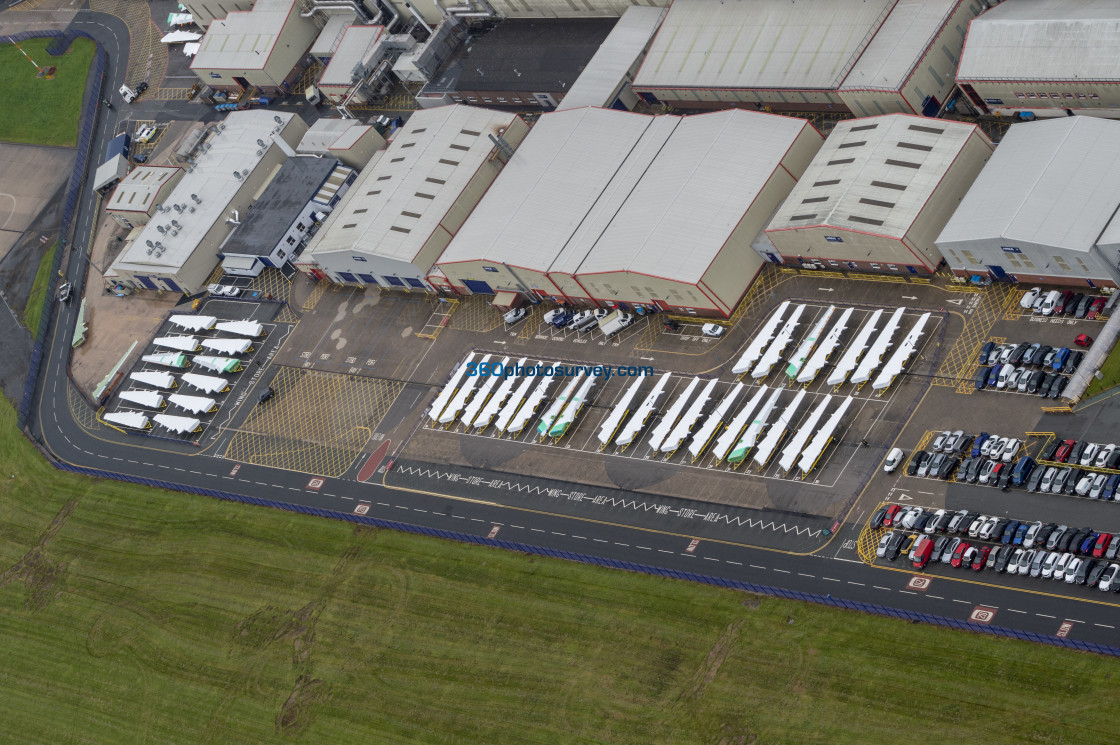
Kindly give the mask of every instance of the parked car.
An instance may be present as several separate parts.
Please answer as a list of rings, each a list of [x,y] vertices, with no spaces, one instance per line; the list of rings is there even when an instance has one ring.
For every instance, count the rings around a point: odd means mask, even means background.
[[[1028,532],[1034,527],[1031,523],[1023,522],[1018,524],[1017,528],[1012,536],[1010,543],[1013,545],[1022,545]]]
[[[1074,314],[1075,318],[1081,319],[1085,318],[1091,305],[1094,301],[1093,296],[1085,294],[1078,304]]]
[[[951,516],[946,525],[946,531],[949,533],[955,533],[959,532],[962,522],[970,513],[966,510],[961,510]]]
[[[1104,557],[1108,547],[1113,538],[1112,534],[1104,532],[1100,533],[1091,550],[1092,556],[1096,558],[1100,558]]]
[[[999,548],[997,558],[993,569],[998,573],[1002,573],[1008,570],[1009,565],[1012,558],[1016,552],[1022,553],[1022,549],[1018,549],[1014,547],[1008,546]]]
[[[968,542],[961,542],[954,551],[950,560],[951,567],[957,568],[961,567],[964,562],[965,555],[974,550]]]
[[[1062,293],[1056,290],[1053,290],[1048,293],[1038,311],[1043,315],[1050,316],[1054,314],[1059,300],[1061,299]]]
[[[1104,488],[1102,491],[1101,497],[1103,500],[1112,501],[1116,495],[1118,485],[1120,485],[1120,475],[1112,474],[1106,479]]]
[[[1041,491],[1041,482],[1045,473],[1053,467],[1046,468],[1036,467],[1032,468],[1030,476],[1026,483],[1025,487],[1028,491],[1035,492]]]
[[[1089,307],[1086,317],[1089,319],[1095,319],[1100,315],[1107,301],[1106,297],[1098,297],[1093,300]]]
[[[1076,583],[1079,576],[1084,580],[1084,575],[1081,574],[1081,570],[1085,565],[1087,561],[1092,561],[1074,557],[1066,567],[1064,577],[1064,581],[1068,584],[1072,584]]]
[[[1054,565],[1051,573],[1050,578],[1059,581],[1063,580],[1065,572],[1070,562],[1075,559],[1071,553],[1061,553]]]
[[[895,520],[900,513],[902,508],[897,504],[891,504],[887,506],[887,512],[882,523],[884,527],[890,527],[895,524]]]
[[[719,324],[710,323],[702,324],[701,331],[702,335],[707,337],[718,338],[724,335],[727,328]]]
[[[1093,338],[1087,334],[1083,333],[1078,335],[1075,339],[1074,343],[1078,346],[1087,348],[1093,344]]]
[[[1025,309],[1031,309],[1040,296],[1042,291],[1040,287],[1034,287],[1027,291],[1021,299],[1020,302],[1020,306]]]
[[[1046,374],[1042,371],[1035,371],[1030,375],[1028,382],[1026,392],[1030,394],[1034,394],[1038,392],[1045,378]]]
[[[1063,309],[1063,314],[1067,316],[1071,316],[1075,315],[1077,309],[1085,296],[1083,293],[1074,293],[1067,301]]]
[[[1097,586],[1101,577],[1108,567],[1108,562],[1104,561],[1095,561],[1093,567],[1087,574],[1085,581],[1081,583],[1089,587],[1093,587]]]
[[[1046,552],[1039,551],[1035,553],[1035,555],[1030,565],[1029,572],[1030,576],[1037,578],[1041,573],[1041,568],[1047,556]]]
[[[1063,315],[1068,304],[1074,295],[1073,291],[1068,290],[1062,292],[1057,303],[1056,304],[1054,310],[1054,315]]]
[[[1005,463],[1010,463],[1018,452],[1023,442],[1015,438],[1009,438],[1002,451],[1001,460]]]
[[[940,466],[937,473],[937,477],[943,480],[948,480],[958,468],[960,464],[960,459],[954,456],[947,456]]]
[[[971,566],[973,570],[978,572],[982,570],[990,555],[992,548],[992,546],[984,546],[979,548],[977,552],[974,555]]]
[[[1058,525],[1051,533],[1044,544],[1046,549],[1051,550],[1056,550],[1057,545],[1062,536],[1069,530],[1067,525]]]
[[[991,366],[987,382],[987,387],[995,387],[997,384],[1001,369],[1005,366],[997,363]]]
[[[948,431],[944,431],[935,436],[930,448],[934,453],[938,453],[942,452],[946,444],[952,436],[952,433]]]
[[[918,475],[923,477],[930,476],[935,478],[947,457],[944,453],[935,453],[919,470]]]
[[[987,484],[991,481],[992,475],[998,465],[996,461],[988,460],[985,463],[980,472],[978,479],[978,483]]]
[[[1037,521],[1030,524],[1023,523],[1028,527],[1023,535],[1021,540],[1016,535],[1015,545],[1022,545],[1027,548],[1032,547],[1042,531],[1044,526],[1041,521]]]
[[[1042,345],[1039,341],[1030,345],[1023,357],[1022,364],[1029,366],[1035,364],[1035,357]]]
[[[985,366],[981,366],[976,370],[974,382],[974,386],[976,390],[982,390],[986,385],[991,372],[991,368]]]
[[[1035,558],[1038,554],[1038,552],[1034,550],[1025,550],[1018,564],[1018,575],[1027,575],[1030,571]]]
[[[1054,461],[1063,463],[1067,462],[1074,446],[1077,444],[1075,440],[1067,439],[1062,442],[1055,452],[1053,459]]]
[[[1052,361],[1052,367],[1054,371],[1058,372],[1062,371],[1070,353],[1069,348],[1063,347],[1058,349]]]
[[[1090,474],[1091,484],[1087,495],[1092,499],[1102,499],[1108,476],[1107,474],[1097,474],[1094,476]]]
[[[932,515],[930,520],[926,524],[924,528],[924,533],[931,534],[939,530],[942,526],[944,522],[947,522],[947,517],[948,513],[943,509],[939,509]]]
[[[1008,361],[1014,366],[1021,366],[1023,357],[1031,345],[1029,342],[1023,342],[1015,347]]]
[[[525,318],[527,314],[526,308],[520,307],[522,308],[515,308],[508,311],[503,315],[503,320],[506,325],[512,325],[517,323]]]
[[[949,536],[939,536],[934,539],[931,553],[929,559],[929,563],[936,563],[940,561],[946,546],[951,542],[952,538]]]
[[[1120,564],[1110,564],[1102,574],[1098,582],[1098,588],[1102,591],[1111,591],[1116,587],[1120,587],[1120,581],[1118,581],[1118,575],[1120,575]]]
[[[889,509],[885,506],[878,509],[872,516],[869,521],[870,527],[875,528],[882,528],[888,510]]]
[[[583,310],[575,313],[569,321],[566,327],[578,331],[586,330],[598,324],[591,310]]]
[[[962,539],[955,536],[943,550],[941,558],[942,563],[946,564],[950,564],[953,557],[956,553],[957,549],[964,543]]]
[[[894,540],[895,532],[888,532],[882,536],[877,547],[876,554],[877,558],[885,558],[890,543]]]
[[[1072,375],[1078,368],[1084,357],[1084,352],[1077,350],[1071,351],[1063,371]]]
[[[917,475],[922,466],[926,464],[931,456],[930,452],[922,451],[917,451],[911,458],[907,466],[907,475],[913,476]]]
[[[1049,391],[1049,396],[1051,399],[1055,399],[1059,398],[1069,382],[1069,377],[1059,375],[1052,384]]]
[[[981,432],[974,440],[972,446],[970,454],[974,457],[980,456],[981,452],[980,452],[983,445],[989,438],[989,433],[985,432]]]
[[[1061,554],[1057,552],[1044,552],[1046,557],[1043,562],[1040,572],[1040,577],[1044,579],[1051,579],[1055,568],[1061,556]]]

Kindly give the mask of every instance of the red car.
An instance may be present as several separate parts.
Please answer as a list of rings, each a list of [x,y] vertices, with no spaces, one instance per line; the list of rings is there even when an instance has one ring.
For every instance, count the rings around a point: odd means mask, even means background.
[[[915,568],[924,568],[929,562],[935,542],[929,536],[922,536],[919,540],[921,541],[920,545],[913,551],[914,557],[912,563]]]
[[[1055,316],[1063,314],[1067,303],[1071,300],[1074,294],[1070,289],[1061,293],[1058,301],[1055,306],[1054,311]]]
[[[1066,462],[1073,447],[1076,443],[1076,440],[1068,439],[1063,441],[1053,456],[1054,461],[1064,463]]]
[[[982,570],[990,554],[992,547],[985,545],[980,549],[973,562],[971,567],[973,570],[978,572]]]
[[[1107,301],[1107,299],[1103,297],[1099,297],[1092,301],[1088,309],[1087,316],[1088,319],[1096,319],[1103,309]]]
[[[1095,339],[1087,334],[1082,333],[1077,336],[1074,343],[1078,346],[1083,347],[1090,347]]]
[[[1112,534],[1102,532],[1099,537],[1094,546],[1092,552],[1093,557],[1098,558],[1103,557],[1113,538]]]
[[[962,558],[965,552],[969,550],[971,546],[968,542],[962,541],[958,546],[954,552],[951,559],[951,566],[958,569],[962,563]]]
[[[890,527],[894,524],[894,520],[902,508],[896,504],[892,504],[888,506],[886,515],[883,521],[883,527]]]

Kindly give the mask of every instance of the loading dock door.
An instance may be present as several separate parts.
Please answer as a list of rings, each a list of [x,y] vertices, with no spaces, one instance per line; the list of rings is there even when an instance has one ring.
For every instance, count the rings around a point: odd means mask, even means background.
[[[494,292],[487,282],[467,279],[464,280],[464,284],[471,293],[478,294],[494,294]]]
[[[995,265],[988,265],[988,269],[997,280],[1006,280],[1008,277],[1006,272],[1001,266]]]
[[[155,290],[159,289],[157,285],[153,282],[151,278],[146,276],[139,276],[139,275],[135,277],[145,288]]]

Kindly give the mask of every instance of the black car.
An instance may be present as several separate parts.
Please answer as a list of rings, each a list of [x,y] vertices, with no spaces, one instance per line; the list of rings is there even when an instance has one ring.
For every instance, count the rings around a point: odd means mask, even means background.
[[[947,457],[941,465],[937,473],[937,477],[945,480],[949,479],[959,466],[961,461],[956,457]]]
[[[998,573],[1002,573],[1006,571],[1008,563],[1016,548],[1012,546],[1004,546],[997,549],[999,553],[994,566],[994,570]]]
[[[882,527],[888,508],[889,507],[882,507],[874,513],[870,521],[871,528],[878,528]]]
[[[1080,468],[1074,468],[1067,479],[1061,491],[1062,494],[1071,495],[1075,493],[1076,487],[1085,474],[1084,470]]]
[[[1095,565],[1087,574],[1087,580],[1086,584],[1091,587],[1095,587],[1104,571],[1108,568],[1108,561],[1098,561]]]
[[[1037,548],[1045,546],[1052,533],[1057,529],[1057,525],[1051,522],[1043,525],[1039,530],[1034,539],[1033,547]]]
[[[976,459],[970,456],[962,459],[958,468],[957,477],[958,481],[967,481],[967,473],[972,464]]]
[[[1077,350],[1071,352],[1067,359],[1064,369],[1067,372],[1071,374],[1075,372],[1084,357],[1084,352]]]
[[[1120,448],[1110,455],[1105,466],[1109,469],[1115,470],[1120,469]]]
[[[950,533],[955,534],[964,532],[965,534],[970,525],[980,513],[975,513],[968,511],[965,514],[959,522],[955,529],[947,531]]]
[[[913,455],[907,466],[907,475],[913,476],[917,474],[918,469],[926,463],[932,455],[928,452],[924,451],[919,451]]]
[[[951,539],[946,534],[935,538],[932,551],[930,558],[930,564],[940,560],[943,551]]]
[[[1049,395],[1050,399],[1058,399],[1068,384],[1069,378],[1065,376],[1059,376],[1054,382],[1051,387]]]
[[[1048,395],[1050,387],[1058,376],[1056,373],[1045,373],[1045,375],[1038,387],[1038,395],[1044,398]]]
[[[979,476],[984,464],[985,459],[981,457],[974,458],[968,469],[965,480],[969,483],[973,484],[977,483]]]
[[[1046,373],[1042,371],[1036,371],[1030,374],[1029,380],[1027,388],[1027,392],[1031,394],[1036,394],[1040,389],[1041,385],[1044,381]]]
[[[1085,585],[1089,574],[1098,563],[1103,563],[1090,558],[1083,561],[1079,567],[1074,577],[1074,584],[1081,585]]]
[[[954,451],[962,457],[966,456],[971,452],[972,446],[976,436],[971,434],[966,433],[957,439],[955,444]]]
[[[977,360],[980,364],[986,364],[992,352],[996,346],[995,342],[991,341],[987,341],[982,347],[979,353]]]
[[[907,532],[900,530],[893,533],[886,547],[885,557],[890,561],[896,560],[900,552],[901,546],[908,534]]]
[[[1055,439],[1043,448],[1040,452],[1037,459],[1039,461],[1051,461],[1061,441]]]
[[[1083,453],[1088,443],[1087,441],[1077,441],[1071,449],[1065,462],[1074,465],[1079,464]]]
[[[998,483],[989,484],[995,486],[996,484],[1000,488],[1004,488],[1010,485],[1014,468],[1009,464],[1003,463],[1000,472]]]
[[[1046,470],[1044,467],[1037,467],[1033,469],[1025,487],[1028,491],[1037,492],[1042,478]]]
[[[1049,345],[1043,345],[1035,354],[1032,358],[1031,365],[1042,365],[1045,356],[1051,352],[1053,348]]]
[[[1084,295],[1078,304],[1075,310],[1074,315],[1076,318],[1081,319],[1085,318],[1090,305],[1093,301],[1094,297],[1090,295]]]
[[[1072,552],[1076,552],[1079,547],[1081,542],[1092,532],[1090,528],[1083,528],[1079,530],[1072,529],[1062,536],[1057,545],[1058,550],[1064,552],[1068,551]]]
[[[1081,302],[1086,296],[1082,293],[1076,293],[1068,300],[1063,309],[1063,314],[1067,316],[1073,316]]]
[[[1028,348],[1022,359],[1022,365],[1027,366],[1032,365],[1038,352],[1041,347],[1041,343],[1035,343]]]
[[[1009,358],[1009,362],[1016,367],[1020,365],[1025,354],[1030,346],[1030,342],[1023,342],[1018,345],[1012,353],[1011,357]]]
[[[991,367],[983,366],[976,369],[974,384],[976,390],[981,390],[985,388],[989,376],[991,372]]]
[[[274,391],[271,387],[267,387],[259,393],[257,400],[258,404],[262,404],[268,401],[274,395]]]
[[[929,522],[933,517],[933,513],[924,511],[915,521],[912,530],[919,533],[924,533],[925,529]]]

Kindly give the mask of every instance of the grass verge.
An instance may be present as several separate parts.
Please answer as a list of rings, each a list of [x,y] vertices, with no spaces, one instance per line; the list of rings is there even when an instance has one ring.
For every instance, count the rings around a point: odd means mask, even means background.
[[[55,253],[57,249],[57,241],[55,241],[43,255],[36,273],[23,313],[23,322],[33,335],[37,333],[46,298],[53,285],[51,270]]]
[[[1093,377],[1082,398],[1083,400],[1120,384],[1120,344],[1116,344],[1113,348],[1100,369],[1101,375],[1100,379]]]
[[[82,38],[76,39],[67,54],[57,57],[49,56],[45,50],[53,39],[28,39],[18,45],[41,67],[54,66],[58,69],[53,79],[40,78],[35,66],[12,43],[0,44],[0,127],[0,141],[29,144],[73,147],[76,143],[79,118],[88,71],[96,50],[95,42]]]
[[[896,743],[914,731],[951,733],[953,741],[996,743],[1097,742],[1120,724],[1120,708],[1107,704],[1115,690],[1116,660],[643,576],[429,539],[60,473],[50,468],[16,432],[12,408],[3,402],[0,412],[0,692],[0,741],[27,743],[251,742],[394,743],[703,743]]]

